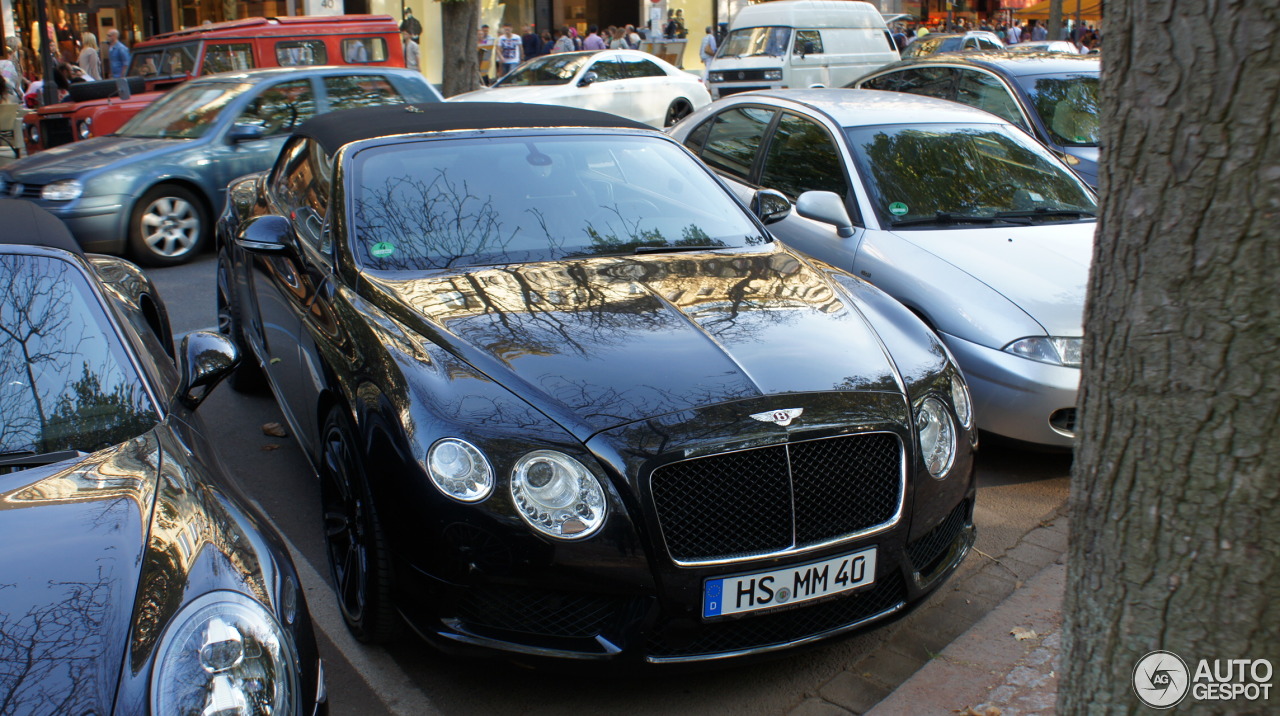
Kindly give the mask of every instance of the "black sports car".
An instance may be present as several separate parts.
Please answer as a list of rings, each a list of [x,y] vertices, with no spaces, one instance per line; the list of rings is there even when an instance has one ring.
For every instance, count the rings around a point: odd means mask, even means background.
[[[219,325],[257,361],[321,479],[329,557],[342,610],[353,633],[366,640],[389,638],[403,619],[435,645],[577,659],[691,662],[770,651],[845,633],[905,612],[948,577],[972,544],[972,411],[963,378],[937,338],[905,308],[860,279],[807,259],[772,241],[765,227],[792,209],[784,196],[762,190],[749,211],[679,144],[647,127],[612,115],[546,105],[448,104],[334,113],[296,129],[272,171],[238,181],[218,228]],[[247,363],[237,380],[254,379]]]
[[[27,201],[0,200],[0,389],[0,695],[0,712],[7,714],[313,714],[326,712],[323,674],[298,577],[279,537],[223,473],[192,411],[238,360],[234,346],[216,333],[195,333],[183,339],[176,368],[166,312],[150,281],[133,265],[117,258],[84,255],[61,221]]]

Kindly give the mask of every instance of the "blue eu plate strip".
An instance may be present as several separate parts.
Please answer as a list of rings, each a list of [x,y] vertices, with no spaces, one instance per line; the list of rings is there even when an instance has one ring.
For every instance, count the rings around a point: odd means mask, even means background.
[[[719,616],[722,612],[722,605],[723,579],[716,579],[707,581],[704,588],[704,617]]]

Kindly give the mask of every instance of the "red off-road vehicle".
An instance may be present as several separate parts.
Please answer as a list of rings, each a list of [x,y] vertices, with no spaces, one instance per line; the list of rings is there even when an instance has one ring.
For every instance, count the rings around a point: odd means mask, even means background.
[[[164,91],[197,76],[262,67],[359,64],[404,66],[403,51],[395,21],[388,15],[340,15],[242,19],[161,34],[134,45],[126,78],[74,84],[70,89],[70,101],[49,105],[24,117],[24,133],[28,153],[95,136],[111,134]]]

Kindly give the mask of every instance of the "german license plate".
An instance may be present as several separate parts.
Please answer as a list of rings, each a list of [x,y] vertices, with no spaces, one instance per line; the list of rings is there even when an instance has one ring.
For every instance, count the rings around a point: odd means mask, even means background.
[[[858,552],[818,562],[751,574],[711,579],[704,582],[704,618],[768,609],[807,601],[873,584],[875,572],[876,549],[872,547]]]

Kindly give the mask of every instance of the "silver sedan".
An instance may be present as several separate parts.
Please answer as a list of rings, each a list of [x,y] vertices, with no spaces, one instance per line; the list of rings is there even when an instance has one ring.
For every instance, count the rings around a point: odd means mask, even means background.
[[[795,203],[795,212],[780,211],[770,230],[779,239],[808,254],[865,278],[919,314],[942,338],[963,369],[972,389],[979,427],[991,433],[1038,445],[1070,447],[1074,440],[1084,299],[1095,225],[1096,195],[1047,149],[1022,130],[989,113],[933,98],[864,90],[795,90],[741,94],[717,101],[669,130],[716,171],[747,202],[760,188],[777,189]]]

